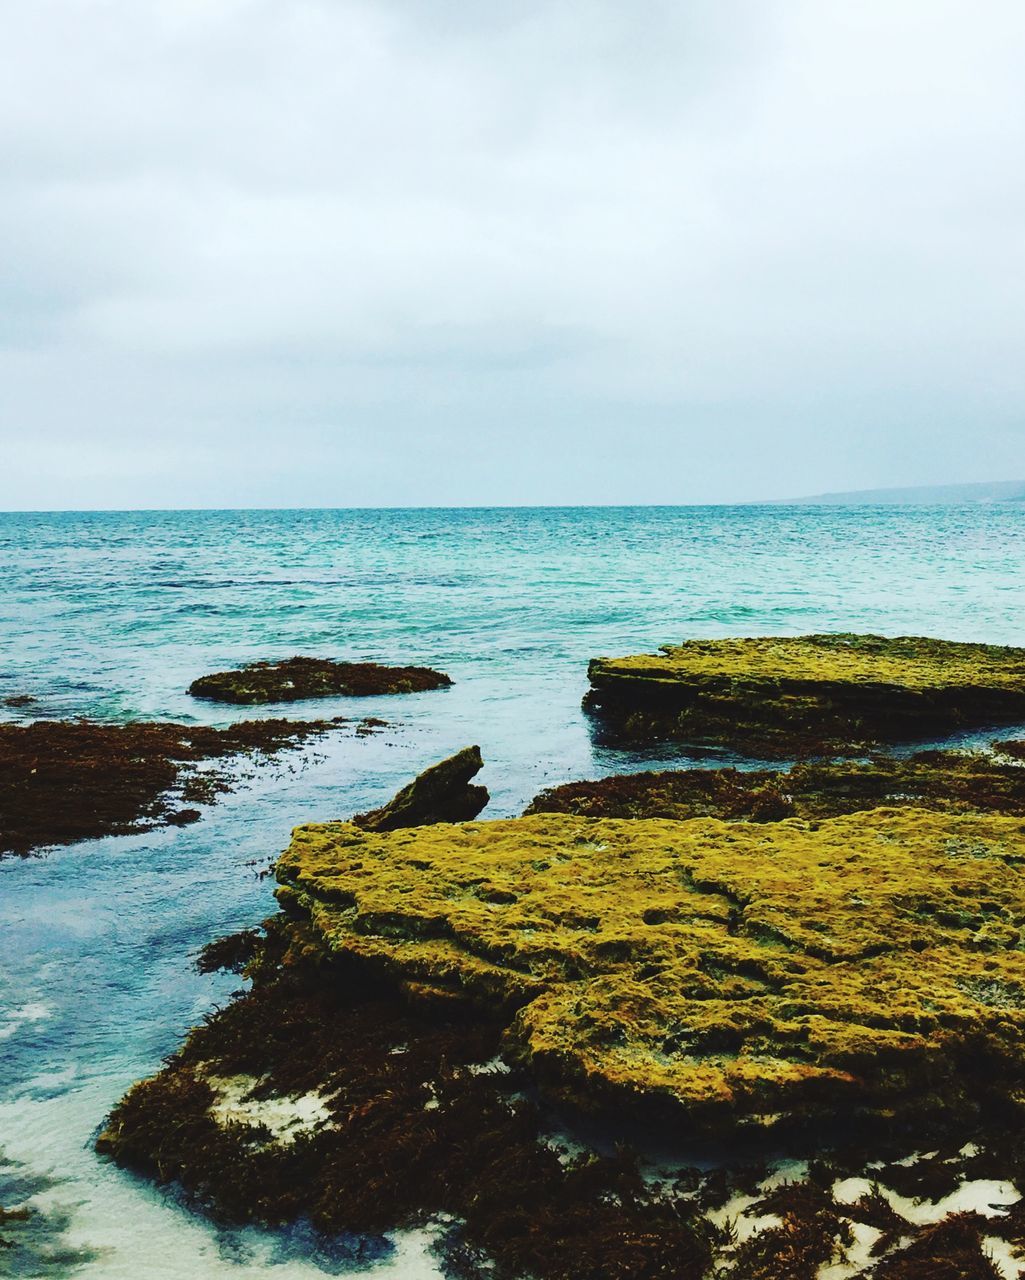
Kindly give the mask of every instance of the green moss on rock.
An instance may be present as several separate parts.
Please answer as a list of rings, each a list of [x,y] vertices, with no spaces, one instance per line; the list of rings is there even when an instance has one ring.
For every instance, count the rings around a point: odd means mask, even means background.
[[[541,817],[370,834],[346,823],[300,828],[279,869],[284,912],[210,959],[245,964],[253,986],[207,1018],[155,1076],[136,1085],[115,1109],[97,1147],[120,1164],[180,1190],[219,1220],[276,1224],[307,1218],[318,1231],[376,1233],[412,1226],[434,1228],[434,1251],[446,1276],[509,1279],[817,1280],[825,1264],[846,1280],[994,1277],[988,1253],[995,1236],[1015,1250],[1025,1241],[1024,1160],[1020,1140],[1025,992],[1021,945],[1025,822],[1007,817],[970,817],[910,810],[766,825]],[[747,1123],[760,1137],[780,1120],[805,1121],[794,1150],[816,1151],[811,1165],[766,1166],[759,1143],[727,1146],[741,1162],[710,1168],[666,1166],[671,1113],[691,1139],[705,1120],[718,1143]],[[660,1123],[631,1129],[635,1141],[658,1144],[658,1170],[621,1147],[614,1156],[593,1151],[578,1107],[601,1110],[603,1123],[647,1117]],[[1002,1180],[1009,1186],[994,1214],[915,1215],[898,1196],[937,1202],[974,1182],[982,1205]],[[853,1174],[871,1180],[841,1198],[839,1187]]]
[[[712,1129],[899,1115],[903,1122],[939,1121],[971,1112],[986,1093],[1014,1102],[1025,1085],[1025,823],[1015,818],[882,809],[814,824],[791,820],[760,827],[705,819],[686,823],[544,816],[375,834],[344,823],[300,827],[277,869],[285,909],[307,918],[329,953],[361,961],[414,995],[465,999],[507,1013],[507,1047],[551,1092],[587,1107],[652,1105]]]
[[[449,686],[453,683],[446,674],[419,666],[385,666],[374,663],[341,662],[324,659],[297,656],[280,662],[259,662],[234,670],[211,674],[195,680],[188,691],[194,697],[234,704],[262,704],[334,696],[369,696],[427,691]]]
[[[407,1003],[323,951],[304,925],[270,921],[267,943],[250,966],[254,988],[206,1020],[156,1076],[135,1086],[116,1108],[96,1145],[122,1165],[163,1183],[176,1182],[192,1202],[224,1221],[276,1224],[307,1217],[319,1232],[371,1234],[434,1223],[444,1214],[449,1222],[434,1243],[446,1274],[454,1277],[491,1276],[498,1280],[654,1279],[702,1280],[709,1275],[713,1230],[690,1200],[643,1181],[632,1158],[571,1152],[551,1139],[525,1076],[498,1063],[504,1021],[488,1014],[467,1018],[464,1010]]]
[[[658,654],[593,659],[588,669],[591,686],[584,703],[612,735],[629,740],[660,739],[723,746],[775,756],[824,751],[856,752],[867,744],[915,740],[975,727],[1025,722],[1025,649],[912,637],[840,634],[693,641],[663,648]]]

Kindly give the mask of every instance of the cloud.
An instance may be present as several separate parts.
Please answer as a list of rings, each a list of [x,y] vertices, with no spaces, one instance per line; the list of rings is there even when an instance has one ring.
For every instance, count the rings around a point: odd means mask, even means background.
[[[814,0],[699,0],[695,3],[415,4],[402,0],[36,0],[7,14],[0,56],[0,375],[0,506],[733,500],[832,488],[1025,475],[1021,446],[1025,404],[1025,178],[1017,161],[1025,146],[1025,9],[1004,0],[971,11],[959,0],[869,0],[856,6],[824,6]]]

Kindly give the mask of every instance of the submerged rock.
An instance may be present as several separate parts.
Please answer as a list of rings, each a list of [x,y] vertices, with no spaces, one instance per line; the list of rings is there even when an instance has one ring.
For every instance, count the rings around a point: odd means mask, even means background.
[[[204,945],[197,955],[195,966],[198,972],[205,973],[224,971],[241,974],[260,952],[261,936],[256,929],[246,929],[216,939]]]
[[[110,724],[85,721],[39,721],[28,724],[0,724],[0,857],[7,853],[26,854],[37,848],[103,836],[133,833],[164,825],[185,825],[201,816],[194,808],[178,808],[182,802],[211,803],[232,786],[231,767],[199,768],[204,761],[267,756],[343,727],[342,719],[303,722],[270,719],[241,722],[226,728],[153,722]]]
[[[591,687],[583,702],[610,734],[625,740],[665,739],[698,744],[712,744],[774,757],[829,751],[855,754],[867,745],[943,736],[962,729],[1025,722],[1025,649],[911,637],[832,634],[826,635],[688,641],[655,654],[592,660],[588,670]]]
[[[447,687],[453,684],[449,676],[429,668],[414,666],[385,666],[374,663],[344,662],[297,656],[283,661],[254,663],[235,670],[216,673],[199,678],[193,682],[188,691],[194,697],[235,704],[262,704],[334,696],[368,696],[417,692]]]
[[[486,787],[471,784],[470,780],[484,767],[479,746],[470,746],[426,769],[382,807],[355,816],[352,821],[365,830],[382,831],[447,822],[462,822],[475,818],[488,803],[490,797]]]
[[[768,821],[790,817],[823,818],[882,806],[925,807],[964,812],[978,811],[1025,815],[1025,767],[1008,759],[1023,744],[997,743],[998,756],[988,752],[926,751],[904,758],[877,756],[870,760],[803,763],[786,770],[692,769],[637,773],[569,783],[544,790],[532,800],[524,813],[566,813],[592,817],[688,819],[698,817]]]
[[[372,834],[346,822],[300,827],[276,870],[284,909],[309,921],[326,954],[359,961],[418,999],[460,999],[507,1014],[506,1047],[550,1092],[583,1107],[685,1117],[690,1127],[717,1131],[869,1121],[942,1124],[971,1115],[988,1095],[1013,1108],[1025,1081],[1025,823],[1016,818],[884,809],[809,824],[793,820],[765,825],[578,818],[556,815]]]

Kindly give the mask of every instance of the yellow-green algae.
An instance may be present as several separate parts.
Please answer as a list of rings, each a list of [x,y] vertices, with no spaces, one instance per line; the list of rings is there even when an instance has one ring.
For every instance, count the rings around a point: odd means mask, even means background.
[[[968,727],[1025,721],[1025,649],[915,637],[888,637],[840,633],[822,635],[693,640],[650,654],[594,659],[587,668],[592,687],[584,702],[614,729],[631,737],[666,737],[736,746],[753,745],[773,755],[817,747],[848,749],[872,742],[909,740]]]
[[[656,1102],[714,1127],[750,1122],[765,1126],[797,1118],[962,1113],[987,1092],[1015,1104],[1025,1081],[1025,821],[1012,817],[881,809],[815,823],[792,820],[761,826],[701,818],[690,821],[589,819],[557,814],[372,834],[345,822],[300,827],[277,867],[281,905],[308,918],[331,952],[365,960],[417,996],[458,996],[509,1011],[508,1051],[531,1064],[542,1083],[584,1105]]]
[[[595,660],[600,669],[673,680],[682,675],[772,679],[883,684],[915,688],[984,687],[1025,692],[1025,649],[918,637],[886,637],[845,633],[791,637],[728,638],[711,640],[692,640],[679,645],[664,647],[659,654]]]

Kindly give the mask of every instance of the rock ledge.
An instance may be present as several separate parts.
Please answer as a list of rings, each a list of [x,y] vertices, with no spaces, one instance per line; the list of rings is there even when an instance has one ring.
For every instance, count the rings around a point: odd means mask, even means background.
[[[965,729],[1025,722],[1025,649],[908,637],[840,634],[689,641],[654,654],[592,660],[588,671],[591,687],[583,703],[611,735],[628,740],[663,739],[720,746],[772,757],[823,751],[856,754],[867,745],[940,737]]]

